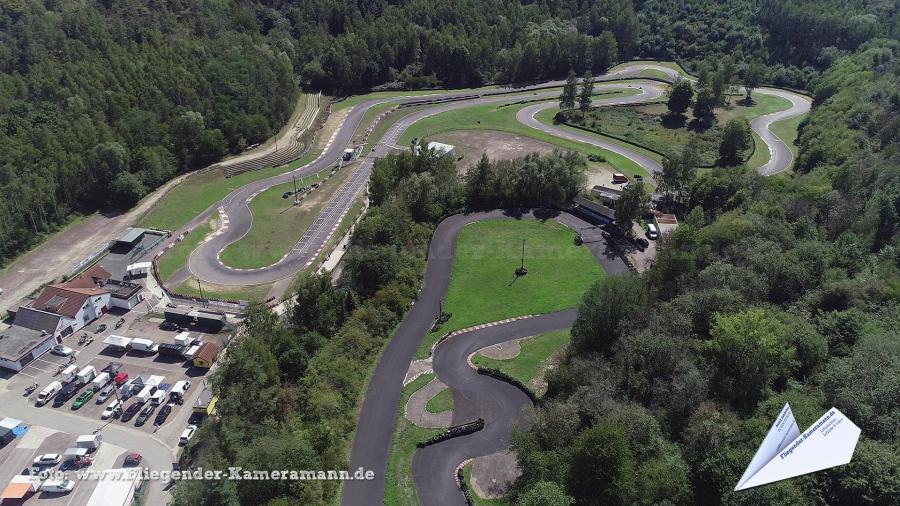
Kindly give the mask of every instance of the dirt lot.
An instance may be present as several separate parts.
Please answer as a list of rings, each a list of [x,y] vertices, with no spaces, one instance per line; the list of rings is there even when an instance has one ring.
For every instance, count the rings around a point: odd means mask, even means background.
[[[461,130],[443,133],[429,137],[428,140],[446,143],[457,147],[458,155],[462,155],[462,159],[457,162],[457,167],[460,173],[465,173],[469,166],[477,162],[484,152],[492,160],[506,160],[518,158],[534,152],[543,154],[552,152],[555,147],[551,144],[505,132],[482,130]]]

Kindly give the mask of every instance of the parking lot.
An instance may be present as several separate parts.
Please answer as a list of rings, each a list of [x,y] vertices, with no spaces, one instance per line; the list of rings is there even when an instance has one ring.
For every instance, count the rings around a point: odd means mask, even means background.
[[[47,472],[57,472],[63,470],[64,461],[54,465],[34,466],[33,461],[37,456],[45,454],[58,454],[63,455],[66,449],[75,447],[78,435],[61,432],[39,426],[31,426],[25,434],[15,442],[0,448],[0,485],[5,486],[14,475],[23,474],[27,470],[30,474],[35,470]],[[14,502],[20,504],[50,506],[66,506],[70,504],[85,504],[96,486],[96,481],[78,480],[74,471],[68,470],[65,475],[75,482],[75,487],[70,493],[53,493],[39,491],[22,501]],[[126,457],[130,452],[124,448],[104,441],[90,456],[93,460],[90,469],[105,469],[123,467]]]
[[[178,331],[160,329],[163,317],[135,309],[127,312],[111,311],[84,329],[66,338],[62,344],[74,350],[74,362],[79,369],[93,365],[98,375],[110,364],[121,364],[119,371],[127,374],[129,380],[158,376],[164,378],[160,381],[159,389],[168,392],[174,384],[185,379],[192,384],[180,403],[171,402],[171,412],[158,428],[155,424],[156,412],[164,405],[170,402],[168,393],[163,397],[163,401],[154,411],[149,420],[137,427],[137,415],[124,423],[119,419],[100,420],[106,406],[115,401],[122,392],[118,387],[108,398],[98,403],[98,394],[93,396],[78,409],[74,409],[73,405],[78,396],[90,389],[90,384],[84,386],[62,405],[54,408],[53,400],[38,409],[45,410],[61,410],[96,421],[99,428],[108,423],[125,424],[147,433],[154,433],[172,423],[185,424],[197,395],[208,383],[207,379],[208,369],[193,366],[192,362],[184,357],[117,349],[104,344],[104,339],[110,335],[149,339],[157,343],[173,343]],[[31,404],[42,389],[53,381],[64,381],[58,371],[70,363],[71,358],[48,353],[30,363],[10,381],[10,388],[21,388],[23,393],[26,387],[35,381],[39,386],[28,397]],[[227,333],[210,334],[200,328],[188,328],[189,338],[195,341],[214,342],[223,347],[227,338]],[[123,411],[139,400],[133,395],[122,402]],[[85,330],[88,336],[87,343],[78,344]],[[115,328],[120,319],[125,320],[120,327]],[[178,441],[165,441],[173,446]],[[105,324],[105,330],[97,332]]]

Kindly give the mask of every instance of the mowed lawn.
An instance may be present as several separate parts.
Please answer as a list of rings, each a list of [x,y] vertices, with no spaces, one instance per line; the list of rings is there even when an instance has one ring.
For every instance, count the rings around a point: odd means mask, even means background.
[[[577,306],[586,290],[605,275],[594,256],[585,248],[574,245],[575,232],[554,220],[518,220],[487,220],[467,225],[459,234],[451,281],[444,303],[444,311],[452,313],[453,317],[437,331],[426,336],[418,354],[420,358],[429,356],[431,344],[445,333],[483,323],[497,321],[511,317],[552,312]],[[523,238],[525,241],[525,265],[529,274],[516,279],[515,270],[519,265]]]
[[[179,269],[186,265],[191,253],[196,249],[207,235],[213,230],[209,223],[204,223],[191,230],[184,238],[184,239],[168,250],[161,256],[158,262],[159,275],[164,282]]]
[[[179,229],[216,202],[224,198],[231,192],[249,183],[284,173],[307,164],[315,159],[320,153],[320,149],[313,149],[303,157],[285,166],[267,168],[249,171],[227,179],[221,170],[212,170],[205,173],[190,176],[170,190],[139,222],[139,226],[173,231]]]
[[[408,146],[413,138],[425,139],[432,135],[455,130],[493,130],[506,132],[532,138],[558,146],[563,149],[580,152],[584,154],[602,156],[619,171],[631,174],[647,174],[644,170],[634,162],[622,156],[591,145],[557,137],[522,124],[515,118],[518,111],[529,104],[517,104],[500,107],[496,104],[485,104],[452,110],[425,118],[411,126],[401,137],[398,146]],[[629,90],[610,94],[604,94],[602,98],[611,98],[617,95],[626,96],[637,92]]]
[[[293,182],[274,186],[258,194],[249,204],[253,220],[250,230],[244,237],[226,247],[220,256],[220,260],[227,266],[246,269],[266,267],[280,260],[304,234],[327,203],[353,170],[345,167],[339,171],[316,189],[306,195],[300,205],[293,205],[293,197],[283,198],[284,191],[293,191]],[[328,172],[320,176],[309,176],[297,181],[297,188],[309,185],[321,180]]]
[[[570,339],[570,330],[565,330],[551,332],[520,340],[520,353],[511,359],[499,360],[486,357],[479,353],[473,357],[473,362],[480,367],[498,369],[512,376],[527,385],[540,374],[544,365],[552,355],[569,343]]]
[[[446,388],[427,401],[425,408],[429,413],[439,413],[453,410],[454,406],[454,402],[452,392],[450,388]]]

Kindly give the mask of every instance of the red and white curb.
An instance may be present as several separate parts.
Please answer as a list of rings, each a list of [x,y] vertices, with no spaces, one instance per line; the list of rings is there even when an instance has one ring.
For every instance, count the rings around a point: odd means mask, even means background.
[[[471,458],[465,460],[456,467],[453,474],[457,487],[459,487],[460,483],[459,477],[460,471],[463,467],[474,461],[475,459]]]
[[[498,321],[478,325],[454,331],[440,338],[431,348],[432,355],[436,347],[442,342],[459,335],[486,328],[534,317],[537,315],[530,314],[525,316],[514,317]]]

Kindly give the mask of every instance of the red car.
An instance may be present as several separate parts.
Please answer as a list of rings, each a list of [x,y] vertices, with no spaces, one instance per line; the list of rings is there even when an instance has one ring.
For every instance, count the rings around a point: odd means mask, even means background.
[[[139,465],[142,460],[142,456],[137,453],[132,453],[125,457],[124,466],[135,466]]]
[[[116,386],[121,386],[129,377],[129,375],[125,372],[120,372],[116,374],[114,378],[114,382]]]

